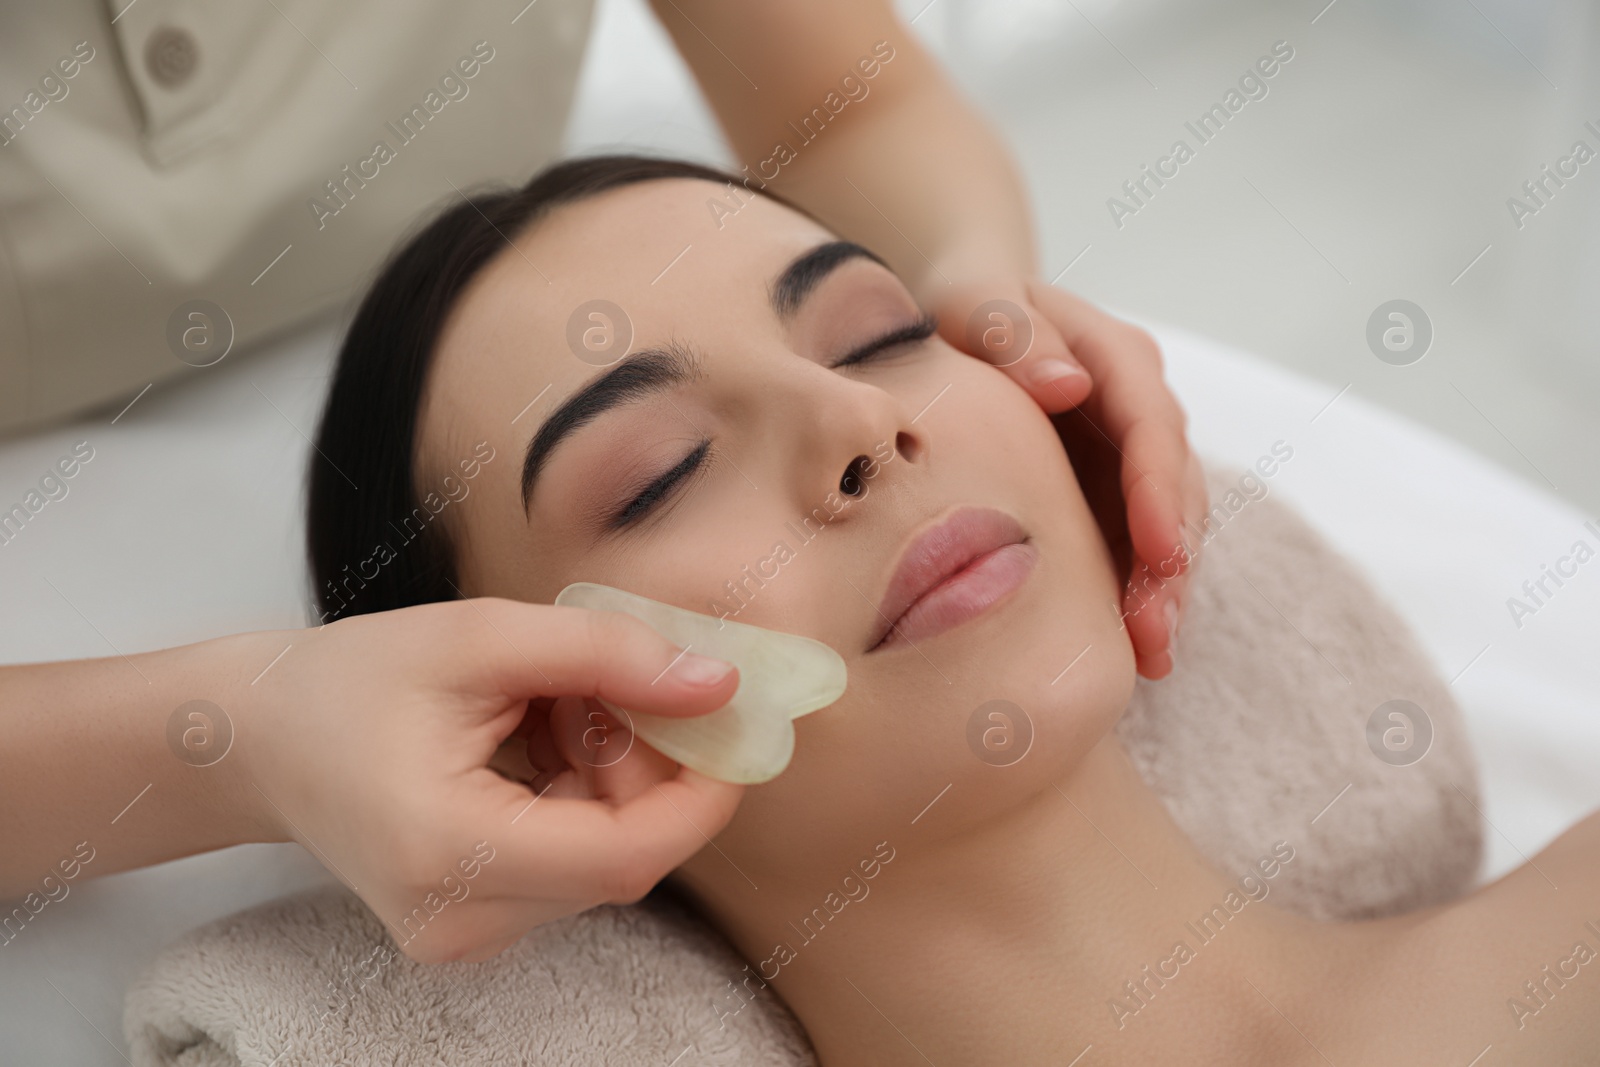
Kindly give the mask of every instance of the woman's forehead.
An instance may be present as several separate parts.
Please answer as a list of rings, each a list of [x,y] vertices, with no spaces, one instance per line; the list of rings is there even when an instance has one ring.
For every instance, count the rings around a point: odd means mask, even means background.
[[[505,243],[507,247],[464,289],[441,332],[422,405],[419,459],[424,468],[438,444],[495,431],[510,441],[512,421],[529,422],[628,350],[671,337],[692,341],[706,329],[754,329],[770,319],[768,285],[794,256],[834,236],[812,219],[745,188],[692,179],[664,179],[620,187],[560,207]]]
[[[624,186],[558,208],[512,241],[464,292],[441,337],[440,356],[459,346],[480,353],[496,341],[524,351],[536,335],[549,360],[582,377],[607,360],[565,342],[574,327],[580,336],[592,323],[594,304],[607,302],[628,319],[613,326],[690,332],[713,315],[764,300],[768,283],[795,254],[833,236],[816,222],[772,200],[739,187],[691,179],[665,179]]]
[[[666,302],[713,278],[720,285],[730,274],[758,292],[794,253],[833,236],[816,222],[770,199],[735,186],[720,186],[701,180],[673,179],[649,181],[611,190],[562,207],[531,228],[518,247],[528,255],[523,267],[536,267],[545,276],[554,311],[601,288],[630,292],[642,301],[653,298]],[[516,271],[510,255],[504,255],[495,264]],[[769,272],[752,272],[765,264]]]

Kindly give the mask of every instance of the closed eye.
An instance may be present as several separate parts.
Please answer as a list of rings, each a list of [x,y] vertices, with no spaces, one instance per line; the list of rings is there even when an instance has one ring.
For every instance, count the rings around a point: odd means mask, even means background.
[[[673,493],[680,483],[700,468],[708,455],[711,441],[704,440],[675,466],[653,481],[606,522],[606,528],[613,531],[622,529],[638,521]],[[929,312],[912,323],[894,329],[857,347],[829,366],[834,369],[865,364],[890,354],[898,347],[925,340],[937,333],[937,318]]]
[[[669,496],[677,485],[701,466],[708,454],[711,442],[707,439],[703,441],[680,462],[652,482],[634,498],[606,522],[607,530],[619,530],[636,522],[663,500]]]
[[[831,370],[863,364],[885,355],[898,346],[927,339],[937,332],[937,318],[929,312],[915,322],[895,329],[856,348],[831,365]]]

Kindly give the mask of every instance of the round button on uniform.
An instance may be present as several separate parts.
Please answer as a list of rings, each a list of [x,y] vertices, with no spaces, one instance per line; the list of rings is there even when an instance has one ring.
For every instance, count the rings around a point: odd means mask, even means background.
[[[148,75],[160,86],[170,89],[177,88],[189,80],[198,66],[199,46],[193,35],[179,27],[163,26],[153,31],[146,44],[144,58]]]

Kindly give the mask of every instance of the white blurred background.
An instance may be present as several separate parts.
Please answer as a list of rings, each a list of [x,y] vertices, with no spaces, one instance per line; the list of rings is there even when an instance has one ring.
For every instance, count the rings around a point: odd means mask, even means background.
[[[1592,515],[1600,505],[1600,160],[1589,163],[1518,229],[1505,202],[1582,139],[1600,154],[1600,96],[1600,4],[1586,0],[1223,0],[903,0],[897,7],[1007,138],[1031,187],[1047,275],[1091,299],[1124,312],[1180,325],[1253,351],[1326,382],[1330,399],[1345,387],[1462,441],[1510,471],[1563,496]],[[571,150],[640,144],[731,163],[692,77],[641,0],[602,0],[569,135]],[[1187,133],[1183,122],[1195,120],[1281,39],[1295,57],[1136,215],[1115,226],[1106,201]],[[1365,342],[1368,316],[1392,298],[1421,306],[1435,330],[1431,350],[1415,364],[1394,367],[1375,358]]]

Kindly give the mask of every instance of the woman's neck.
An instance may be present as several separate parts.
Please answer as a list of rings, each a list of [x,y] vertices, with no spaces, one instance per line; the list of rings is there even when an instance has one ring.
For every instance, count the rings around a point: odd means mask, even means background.
[[[746,989],[767,977],[804,1024],[825,1067],[861,1064],[1069,1063],[1091,1044],[1094,1063],[1183,1063],[1200,1053],[1206,1062],[1321,1062],[1298,1028],[1319,1015],[1317,985],[1343,964],[1325,929],[1266,904],[1276,875],[1293,857],[1294,842],[1261,842],[1259,866],[1219,874],[1195,849],[1110,735],[1094,747],[1074,772],[973,832],[941,834],[938,817],[961,803],[959,795],[944,796],[884,850],[864,896],[810,899],[816,888],[746,894],[737,906],[712,905],[722,925],[752,965]]]

